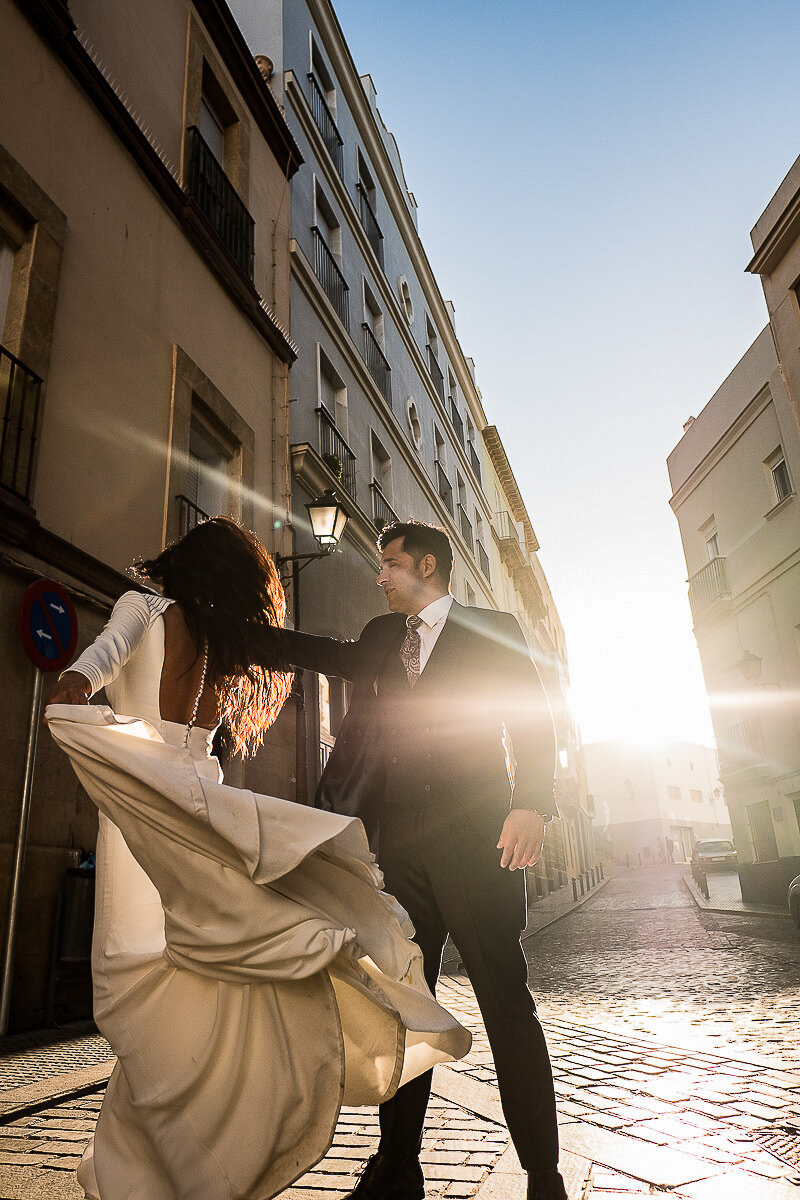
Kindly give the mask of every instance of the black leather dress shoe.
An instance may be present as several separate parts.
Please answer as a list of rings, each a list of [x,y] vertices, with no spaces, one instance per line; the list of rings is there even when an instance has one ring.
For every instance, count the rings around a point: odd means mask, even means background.
[[[547,1171],[528,1174],[528,1181],[527,1200],[569,1200],[562,1176],[556,1168]]]
[[[391,1157],[379,1152],[368,1160],[357,1186],[346,1198],[346,1200],[424,1200],[425,1194],[424,1176],[418,1158],[412,1154],[402,1157]]]

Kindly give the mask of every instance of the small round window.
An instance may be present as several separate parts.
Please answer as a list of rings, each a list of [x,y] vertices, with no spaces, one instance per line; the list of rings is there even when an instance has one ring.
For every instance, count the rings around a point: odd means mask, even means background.
[[[398,279],[398,291],[404,313],[409,323],[413,322],[414,316],[414,312],[410,289],[408,282],[405,276],[401,275]]]
[[[406,415],[407,423],[411,439],[417,451],[421,450],[423,441],[422,428],[417,408],[413,398],[409,397],[406,404]]]

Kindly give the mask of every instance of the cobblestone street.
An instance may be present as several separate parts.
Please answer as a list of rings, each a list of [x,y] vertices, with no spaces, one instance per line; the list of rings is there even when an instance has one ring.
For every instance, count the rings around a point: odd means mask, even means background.
[[[800,1105],[800,1070],[796,1050],[800,941],[791,922],[777,917],[712,913],[698,908],[683,882],[681,867],[657,867],[620,873],[576,908],[560,893],[536,907],[526,944],[532,983],[550,1045],[561,1121],[562,1164],[572,1200],[613,1200],[665,1193],[679,1200],[798,1200],[800,1193]],[[474,1046],[465,1062],[437,1068],[423,1154],[429,1199],[523,1200],[525,1183],[504,1126],[491,1056],[469,981],[456,970],[441,979],[440,996],[474,1032]],[[0,1061],[6,1112],[0,1132],[0,1200],[79,1200],[73,1172],[95,1120],[110,1062],[104,1060],[104,1043],[81,1032],[68,1049],[46,1050],[54,1072],[50,1088],[68,1088],[70,1061],[84,1055],[84,1092],[36,1102],[35,1052],[19,1039],[16,1054]],[[335,1200],[351,1190],[360,1167],[377,1146],[377,1116],[370,1110],[344,1109],[328,1156],[284,1195],[293,1200]]]

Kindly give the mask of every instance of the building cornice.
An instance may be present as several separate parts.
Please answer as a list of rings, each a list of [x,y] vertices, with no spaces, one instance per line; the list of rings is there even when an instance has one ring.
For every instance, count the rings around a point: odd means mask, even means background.
[[[525,532],[526,548],[531,553],[537,552],[540,547],[531,523],[524,500],[519,489],[497,428],[493,425],[487,425],[482,431],[485,444],[496,473],[511,506],[511,514],[514,520],[522,523]]]
[[[770,274],[785,255],[790,245],[795,242],[800,234],[800,187],[792,197],[745,269],[749,273],[763,275]]]
[[[696,465],[670,498],[670,506],[675,513],[706,475],[717,466],[724,456],[761,414],[773,401],[769,384],[765,384],[722,434]]]
[[[348,218],[350,229],[366,262],[370,264],[374,281],[387,308],[391,313],[394,325],[406,350],[409,355],[436,414],[448,429],[451,425],[450,416],[435,389],[422,351],[412,332],[395,293],[367,237],[354,202],[341,177],[331,161],[325,144],[313,118],[307,98],[294,72],[290,70],[285,73],[285,90],[305,135],[313,147],[317,161],[325,177],[325,183]],[[452,444],[465,472],[474,475],[466,449],[454,438]],[[486,514],[491,514],[481,480],[477,481],[476,493],[483,498]],[[487,420],[481,409],[481,422],[475,423],[481,429]]]
[[[75,26],[60,0],[17,0],[18,5],[76,81],[133,159],[147,181],[197,250],[217,279],[277,356],[286,363],[292,363],[298,357],[288,335],[249,279],[244,275],[211,224],[192,199],[183,189],[166,162],[78,38]]]
[[[337,79],[381,184],[384,196],[412,260],[434,320],[478,429],[482,430],[487,422],[481,401],[435,277],[405,199],[405,187],[398,179],[334,10],[328,0],[308,0],[309,9],[332,61]]]

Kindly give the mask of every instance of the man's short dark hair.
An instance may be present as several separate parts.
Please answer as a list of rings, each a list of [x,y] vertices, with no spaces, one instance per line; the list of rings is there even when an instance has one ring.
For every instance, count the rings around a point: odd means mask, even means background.
[[[417,565],[425,555],[430,554],[436,559],[437,572],[445,585],[449,586],[453,563],[453,555],[452,546],[447,532],[442,528],[421,521],[411,520],[407,522],[394,522],[383,527],[377,541],[378,551],[384,551],[389,543],[399,538],[403,538],[403,550],[412,556]]]

